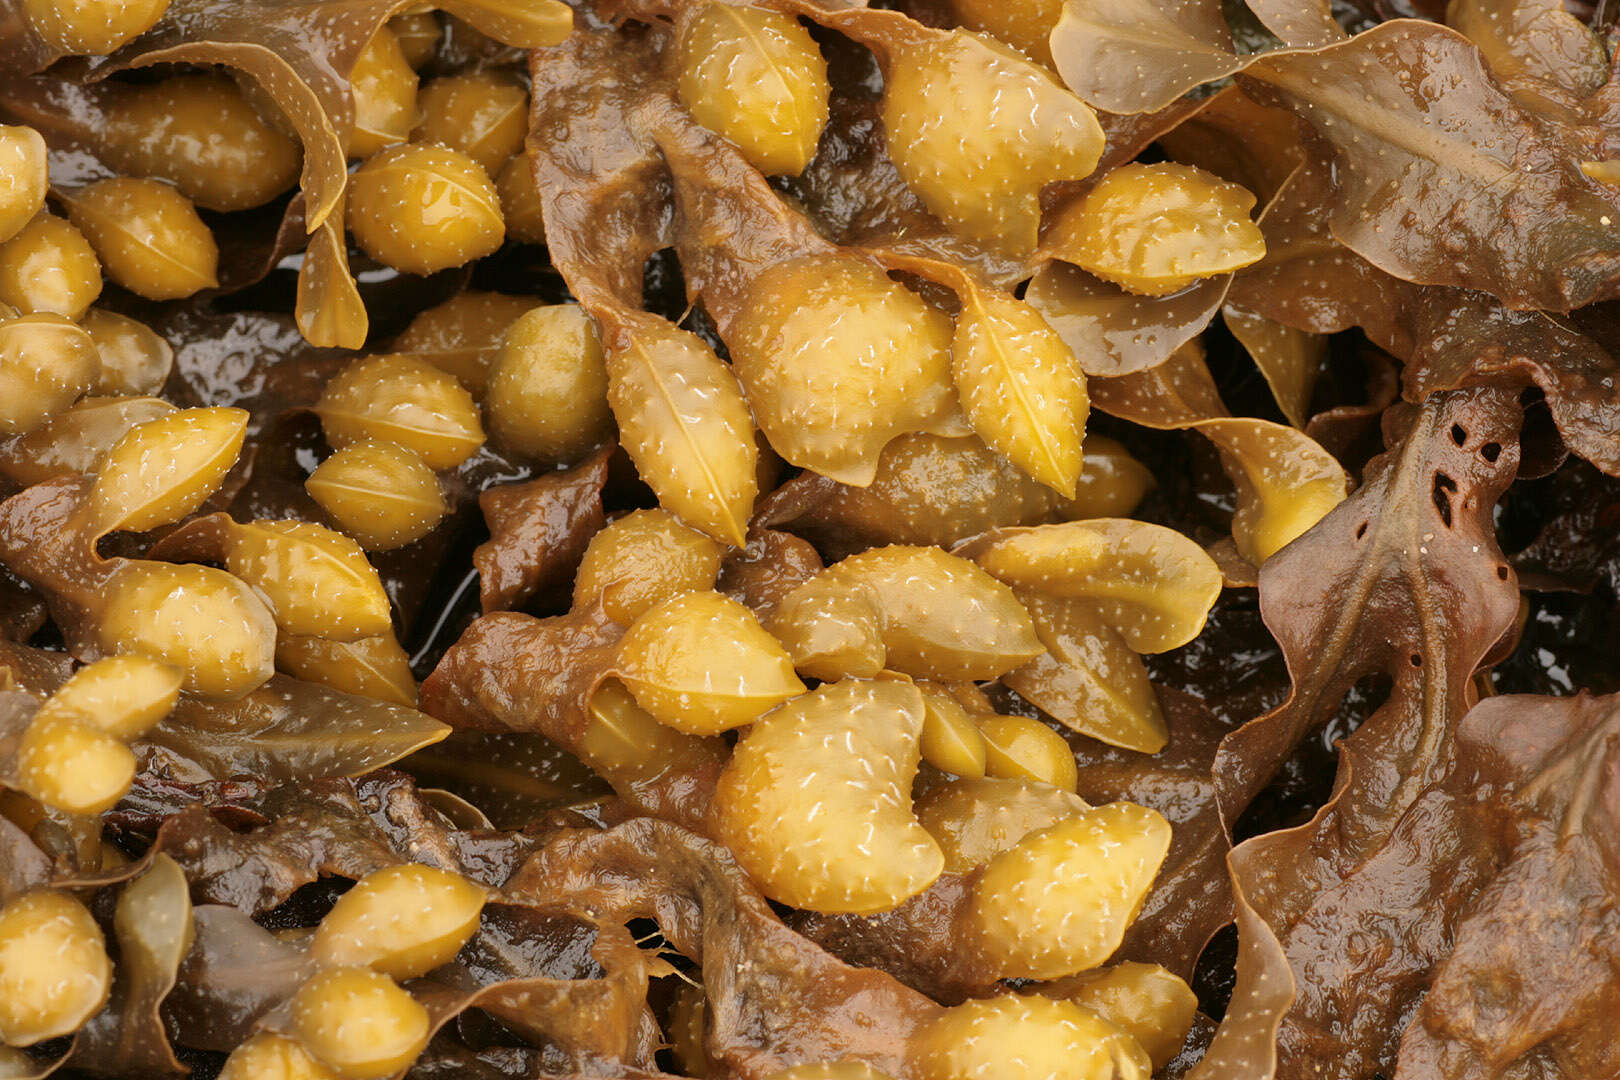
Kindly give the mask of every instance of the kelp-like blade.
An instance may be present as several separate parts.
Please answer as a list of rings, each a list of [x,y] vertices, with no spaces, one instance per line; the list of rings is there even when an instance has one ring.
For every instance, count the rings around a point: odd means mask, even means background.
[[[1335,794],[1306,826],[1258,837],[1233,850],[1231,865],[1242,921],[1252,926],[1242,942],[1249,978],[1238,987],[1229,1027],[1256,1040],[1220,1036],[1200,1076],[1225,1078],[1253,1068],[1268,1030],[1280,1033],[1280,1076],[1298,1076],[1314,1055],[1326,1053],[1356,1076],[1378,1066],[1399,996],[1397,967],[1379,972],[1377,950],[1358,955],[1371,969],[1349,987],[1325,976],[1329,956],[1339,964],[1351,947],[1333,897],[1349,871],[1388,841],[1402,816],[1451,761],[1457,722],[1472,703],[1472,677],[1511,629],[1518,605],[1516,580],[1495,545],[1490,511],[1517,470],[1519,407],[1501,391],[1477,390],[1438,396],[1421,411],[1401,444],[1370,466],[1365,486],[1302,538],[1267,563],[1259,575],[1262,610],[1288,661],[1294,689],[1283,705],[1226,737],[1214,763],[1221,809],[1229,827],[1301,741],[1334,711],[1356,681],[1376,672],[1394,684],[1387,700],[1344,744]],[[1359,1007],[1347,1014],[1343,994],[1357,993]],[[1294,985],[1291,995],[1279,988],[1285,966]],[[1372,1055],[1345,1058],[1352,1043]]]
[[[391,764],[414,751],[443,739],[451,729],[414,709],[376,699],[356,696],[279,674],[237,702],[215,703],[186,699],[170,716],[143,737],[142,743],[170,753],[204,775],[223,780],[238,774],[284,781],[356,775]]]

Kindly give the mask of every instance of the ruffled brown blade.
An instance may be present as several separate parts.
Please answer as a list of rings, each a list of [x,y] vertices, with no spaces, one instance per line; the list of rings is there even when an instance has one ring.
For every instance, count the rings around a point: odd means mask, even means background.
[[[783,926],[759,892],[743,876],[727,852],[670,823],[643,818],[608,831],[566,833],[526,864],[508,884],[507,893],[537,904],[566,898],[617,919],[653,918],[672,947],[701,965],[710,1003],[706,1044],[710,1058],[749,1075],[766,1075],[792,1061],[854,1058],[896,1075],[905,1071],[907,1034],[938,1012],[939,1006],[878,971],[849,967]]]
[[[481,607],[486,612],[519,607],[538,591],[568,580],[591,536],[604,525],[601,497],[614,447],[608,446],[574,469],[522,483],[488,489],[478,497],[492,537],[478,548],[472,557],[479,573]]]
[[[1340,987],[1316,974],[1324,957],[1343,953],[1330,937],[1355,923],[1340,921],[1332,899],[1349,871],[1386,843],[1403,816],[1452,759],[1455,727],[1472,701],[1471,679],[1511,630],[1516,604],[1513,573],[1494,548],[1487,517],[1516,466],[1518,409],[1499,392],[1471,391],[1436,398],[1417,416],[1404,441],[1370,469],[1365,485],[1298,543],[1267,564],[1260,577],[1262,609],[1288,660],[1295,688],[1284,705],[1226,737],[1215,760],[1220,803],[1225,820],[1233,823],[1297,743],[1333,710],[1357,679],[1380,672],[1393,684],[1388,699],[1345,744],[1335,795],[1306,826],[1248,840],[1230,856],[1246,959],[1227,1033],[1219,1034],[1203,1069],[1254,1068],[1258,1049],[1277,1031],[1280,1075],[1294,1075],[1315,1055],[1327,1052],[1340,1059],[1357,1047],[1365,1056],[1348,1059],[1358,1075],[1384,1059],[1382,1045],[1400,1008],[1393,969],[1355,979],[1365,996],[1347,1025]],[[1324,563],[1318,545],[1333,544],[1338,564]],[[1353,627],[1377,623],[1377,635],[1357,634]],[[1403,953],[1374,951],[1398,967]]]

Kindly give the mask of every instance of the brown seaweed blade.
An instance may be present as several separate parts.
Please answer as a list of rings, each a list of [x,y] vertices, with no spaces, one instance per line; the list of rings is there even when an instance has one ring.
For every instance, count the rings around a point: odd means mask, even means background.
[[[43,70],[60,57],[60,53],[41,39],[28,21],[20,0],[0,0],[0,53],[8,57],[8,63],[15,74],[24,75]]]
[[[1252,0],[1248,6],[1265,27],[1287,46],[1308,47],[1326,45],[1343,40],[1347,35],[1334,19],[1333,9],[1328,0]]]
[[[485,908],[478,931],[451,963],[433,972],[430,982],[412,986],[440,1026],[471,1007],[486,1010],[535,1042],[567,1055],[583,1070],[596,1063],[612,1062],[654,1070],[653,1054],[662,1039],[647,1003],[647,979],[669,970],[655,952],[640,950],[622,926],[585,919],[579,914],[521,905],[493,904]]]
[[[1620,698],[1499,697],[1476,706],[1459,729],[1459,761],[1481,762],[1467,788],[1496,797],[1499,816],[1513,821],[1513,839],[1501,869],[1454,927],[1454,946],[1435,969],[1430,989],[1402,1037],[1395,1077],[1405,1080],[1437,1075],[1447,1080],[1484,1071],[1527,1068],[1526,1075],[1601,1075],[1620,1067],[1620,1052],[1601,1018],[1614,1015],[1620,996],[1615,963],[1620,866],[1615,840],[1620,821]]]
[[[1379,347],[1408,362],[1402,376],[1404,397],[1417,403],[1433,393],[1475,385],[1536,385],[1546,394],[1549,410],[1570,448],[1613,475],[1620,469],[1620,443],[1613,436],[1620,419],[1620,360],[1603,328],[1614,320],[1608,304],[1592,305],[1568,319],[1537,311],[1513,311],[1488,294],[1447,287],[1413,285],[1382,271],[1335,240],[1329,230],[1328,200],[1331,183],[1326,171],[1308,164],[1292,176],[1261,220],[1268,244],[1267,259],[1236,276],[1228,305],[1309,333],[1330,333],[1359,325]]]
[[[608,1062],[650,1068],[659,1033],[646,1007],[647,978],[667,971],[655,954],[640,951],[621,926],[602,925],[568,912],[497,904],[486,908],[479,930],[453,961],[408,986],[426,1008],[435,1031],[474,1007],[498,1016],[527,1038],[575,1060],[582,1069]],[[165,1013],[189,1045],[229,1051],[254,1030],[282,1030],[287,1018],[282,1006],[312,969],[304,940],[280,941],[249,920],[238,907],[207,905],[196,908],[196,940],[180,967],[175,999]],[[365,825],[338,791],[310,792],[298,808],[315,840],[303,849],[317,855],[325,872],[360,878],[374,862],[387,865],[426,853],[426,862],[444,861],[461,871],[467,867],[445,849],[415,852],[413,826],[443,831],[439,823],[406,816],[413,794],[397,782],[378,805],[358,791],[365,811],[385,814],[402,828],[395,835]],[[297,858],[288,833],[271,827],[242,834],[233,846],[245,869]],[[499,881],[517,867],[529,845],[461,850],[484,865],[484,877]],[[167,831],[160,838],[196,845],[195,831],[184,840]],[[218,893],[222,880],[203,875],[206,890]]]
[[[1279,407],[1292,425],[1303,428],[1308,421],[1311,395],[1326,359],[1328,343],[1325,337],[1308,333],[1245,311],[1229,303],[1223,309],[1223,322],[1249,353],[1269,385]]]
[[[1377,345],[1399,356],[1409,355],[1415,347],[1405,315],[1417,288],[1384,272],[1344,246],[1332,234],[1328,215],[1334,185],[1328,170],[1309,160],[1285,180],[1259,220],[1268,247],[1264,260],[1236,274],[1229,296],[1229,305],[1304,331],[1327,334],[1360,325]]]
[[[567,581],[591,536],[605,525],[600,496],[615,448],[611,444],[571,470],[543,476],[531,481],[488,488],[478,496],[492,537],[474,551],[473,561],[479,572],[481,605],[483,612],[519,607],[541,589]]]
[[[635,120],[657,144],[673,176],[676,207],[675,240],[691,303],[701,302],[725,334],[753,278],[770,266],[790,258],[835,251],[806,218],[781,199],[752,165],[727,141],[701,128],[672,99],[660,96],[648,98]]]
[[[1456,727],[1453,758],[1384,836],[1317,896],[1285,940],[1273,937],[1255,909],[1240,903],[1239,991],[1198,1078],[1320,1076],[1320,1062],[1334,1061],[1335,1075],[1456,1078],[1490,1072],[1540,1077],[1600,1075],[1614,1067],[1614,1045],[1595,1018],[1611,1012],[1620,989],[1613,967],[1614,901],[1620,882],[1615,860],[1617,702],[1613,697],[1560,699],[1506,696],[1478,704]],[[1316,830],[1306,826],[1253,839],[1233,852],[1233,867],[1240,874],[1260,861],[1310,859]],[[1268,1061],[1269,1028],[1285,1010],[1291,983],[1297,997],[1282,1027],[1279,1058]],[[1318,961],[1299,968],[1303,949],[1321,950]]]
[[[1127,375],[1094,379],[1088,384],[1093,402],[1100,411],[1149,428],[1170,429],[1191,426],[1201,421],[1229,415],[1208,366],[1201,343],[1191,342],[1175,350],[1163,363]]]
[[[1517,467],[1518,408],[1502,391],[1474,390],[1440,396],[1426,406],[1405,440],[1370,467],[1362,489],[1261,571],[1261,610],[1289,660],[1295,691],[1283,706],[1230,736],[1217,760],[1223,810],[1229,822],[1246,806],[1297,742],[1332,708],[1355,680],[1372,671],[1383,671],[1396,682],[1392,703],[1424,708],[1413,715],[1428,742],[1419,759],[1432,761],[1447,739],[1445,716],[1459,717],[1461,689],[1510,626],[1515,603],[1512,573],[1495,548],[1489,513]],[[1385,776],[1391,794],[1410,785],[1411,777]],[[1380,626],[1377,635],[1358,634],[1363,623]]]
[[[1612,302],[1589,309],[1590,321],[1565,319],[1545,312],[1508,310],[1484,294],[1425,290],[1413,317],[1419,343],[1403,373],[1403,395],[1413,402],[1456,387],[1497,383],[1538,386],[1545,394],[1551,415],[1569,449],[1611,475],[1620,475],[1620,356],[1615,352],[1612,332],[1602,336],[1583,332],[1584,325],[1600,328],[1613,321]]]
[[[918,1025],[938,1014],[939,1006],[880,972],[849,967],[783,925],[725,850],[667,822],[641,818],[605,832],[577,831],[561,834],[509,881],[506,893],[531,903],[583,905],[614,919],[653,917],[671,946],[702,965],[709,1003],[706,1044],[709,1059],[740,1075],[763,1077],[797,1062],[856,1059],[896,1076],[907,1075],[906,1039]]]
[[[1162,364],[1202,332],[1220,309],[1232,280],[1230,274],[1207,278],[1169,296],[1153,297],[1132,294],[1075,266],[1055,260],[1048,263],[1031,279],[1025,299],[1046,318],[1074,353],[1087,377],[1118,377],[1148,370]]]
[[[427,1013],[430,1032],[436,1033],[454,1025],[458,1017],[474,1009],[490,1013],[531,1042],[544,1046],[557,1066],[565,1062],[587,1072],[605,1068],[654,1069],[653,1056],[659,1042],[659,1029],[646,1003],[647,977],[668,970],[655,954],[641,952],[623,926],[599,925],[570,913],[500,905],[486,908],[478,930],[453,961],[406,987]],[[292,1022],[286,1010],[278,1006],[258,1019],[256,1028],[292,1036]]]
[[[1205,99],[1201,108],[1159,139],[1164,150],[1173,160],[1195,165],[1250,190],[1268,206],[1278,190],[1306,158],[1306,148],[1301,144],[1299,121],[1289,110],[1260,104],[1234,84]]]
[[[1246,61],[1237,55],[1221,6],[1209,0],[1176,0],[1161,5],[1150,0],[1070,0],[1050,38],[1058,73],[1081,98],[1099,108],[1118,113],[1145,112],[1163,108],[1198,85],[1229,76],[1243,67]]]
[[[1562,94],[1583,100],[1602,88],[1609,78],[1609,66],[1600,39],[1575,15],[1555,0],[1454,0],[1447,13],[1447,23],[1476,43],[1496,77],[1513,93],[1529,103]]]
[[[1230,825],[1299,741],[1333,711],[1358,678],[1382,672],[1394,683],[1388,700],[1344,743],[1335,795],[1308,825],[1241,844],[1230,857],[1249,974],[1238,986],[1232,1019],[1212,1047],[1211,1062],[1253,1069],[1256,1041],[1280,1040],[1279,1076],[1308,1076],[1310,1060],[1337,1060],[1353,1075],[1369,1075],[1383,1059],[1376,1049],[1348,1058],[1348,1047],[1376,1045],[1395,1017],[1397,965],[1348,989],[1327,974],[1346,949],[1333,891],[1368,854],[1381,848],[1425,787],[1442,776],[1452,757],[1455,727],[1471,702],[1470,681],[1511,629],[1518,599],[1513,574],[1495,548],[1489,513],[1517,467],[1518,408],[1500,391],[1478,390],[1438,396],[1418,414],[1404,442],[1372,465],[1360,491],[1263,568],[1260,579],[1262,612],[1283,647],[1295,688],[1283,705],[1225,738],[1214,764],[1223,816]],[[1361,1009],[1348,1009],[1344,993],[1356,992]]]
[[[237,774],[280,781],[310,780],[365,773],[386,766],[449,735],[449,728],[418,711],[395,703],[350,694],[278,674],[240,700],[223,704],[185,699],[168,718],[145,735],[136,750],[146,749],[171,775],[224,780]]]
[[[201,903],[227,904],[247,914],[260,914],[280,906],[301,887],[329,874],[358,879],[374,870],[406,862],[421,862],[452,870],[491,885],[500,883],[533,844],[519,835],[460,831],[423,799],[406,775],[382,770],[359,780],[338,779],[278,786],[224,803],[218,797],[230,794],[228,784],[184,787],[190,805],[177,812],[168,809],[157,832],[157,845],[181,865],[190,883],[193,897]],[[241,828],[244,819],[254,827]]]
[[[654,143],[631,127],[630,115],[644,95],[663,86],[656,66],[663,35],[653,29],[613,31],[583,28],[559,46],[532,52],[530,63],[534,105],[529,128],[551,259],[582,304],[594,313],[611,306],[640,307],[643,269],[649,256],[672,243],[672,208],[668,171]]]
[[[313,970],[306,943],[285,942],[255,922],[240,908],[218,903],[198,903],[192,910],[195,932],[193,944],[178,968],[176,983],[165,1002],[164,1015],[182,1046],[229,1053],[254,1033],[258,1020],[287,999]]]
[[[1582,164],[1607,157],[1603,129],[1550,106],[1510,96],[1487,68],[1480,50],[1462,34],[1431,23],[1396,19],[1343,42],[1239,57],[1229,51],[1217,10],[1192,1],[1163,8],[1122,0],[1073,0],[1054,36],[1054,54],[1080,96],[1114,112],[1159,108],[1199,83],[1241,70],[1241,84],[1263,102],[1289,107],[1314,127],[1317,144],[1333,154],[1337,184],[1331,201],[1333,234],[1358,254],[1403,280],[1483,290],[1514,307],[1564,311],[1613,296],[1620,287],[1620,192],[1594,178]],[[1132,65],[1144,78],[1125,78],[1122,65]]]
[[[0,819],[0,853],[5,857],[0,863],[4,873],[0,878],[0,896],[8,897],[49,882],[52,875],[51,859],[39,848],[22,828],[8,818]],[[0,698],[0,708],[10,714],[7,720],[0,722],[8,733],[0,738],[10,739],[21,724],[15,711],[21,708],[32,709],[32,705],[21,700],[25,696],[8,690]]]
[[[218,64],[239,72],[263,90],[297,132],[304,151],[301,185],[306,197],[305,229],[311,234],[310,247],[299,276],[298,321],[304,336],[317,345],[356,348],[364,342],[369,321],[347,264],[347,249],[342,233],[342,199],[347,180],[343,138],[352,122],[352,100],[344,72],[390,11],[383,4],[359,13],[344,28],[347,38],[325,39],[295,19],[264,27],[237,6],[204,3],[174,4],[159,26],[107,63],[107,71],[165,63]]]
[[[804,472],[782,485],[760,504],[755,526],[780,527],[811,540],[830,560],[883,544],[929,544],[948,547],[991,528],[1040,524],[1073,515],[1057,493],[1035,482],[973,435],[955,439],[916,434],[898,437],[884,449],[873,484],[863,488],[841,484],[813,472]]]
[[[1477,47],[1459,35],[1431,24],[1397,21],[1313,53],[1265,56],[1247,69],[1244,79],[1257,81],[1311,124],[1335,153],[1337,187],[1331,222],[1334,235],[1367,260],[1408,281],[1486,290],[1514,308],[1538,307],[1563,311],[1615,295],[1620,278],[1620,192],[1582,172],[1581,162],[1592,158],[1595,131],[1575,129],[1513,101],[1487,72]],[[1422,90],[1445,85],[1444,94]]]

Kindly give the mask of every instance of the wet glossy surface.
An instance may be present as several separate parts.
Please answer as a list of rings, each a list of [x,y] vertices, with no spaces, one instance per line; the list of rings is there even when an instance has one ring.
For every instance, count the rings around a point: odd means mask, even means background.
[[[1615,741],[1615,680],[1617,144],[1606,31],[1585,7],[1459,0],[1449,10],[1202,0],[829,7],[789,0],[754,10],[691,0],[316,3],[0,0],[0,942],[0,1073],[11,1076],[509,1080],[697,1075],[780,1080],[1187,1077],[1211,1080],[1581,1079],[1612,1074]],[[22,899],[73,896],[81,905],[43,945],[6,921]]]

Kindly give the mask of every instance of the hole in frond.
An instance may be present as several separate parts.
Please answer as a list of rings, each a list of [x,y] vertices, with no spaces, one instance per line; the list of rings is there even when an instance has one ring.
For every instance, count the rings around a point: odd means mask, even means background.
[[[1443,523],[1449,528],[1452,524],[1452,514],[1451,497],[1458,489],[1456,482],[1447,474],[1443,472],[1437,472],[1434,479],[1432,491],[1432,498]]]

